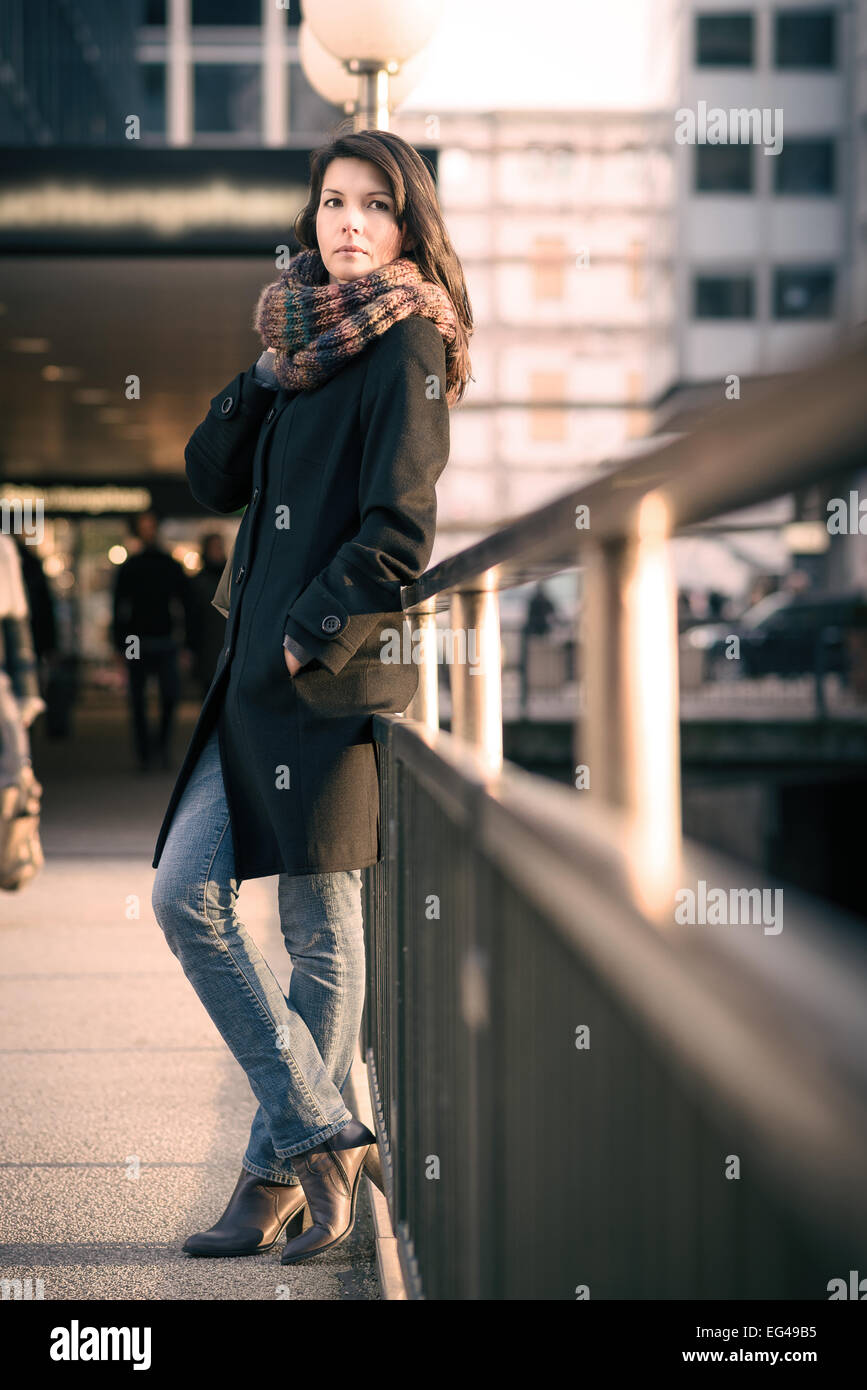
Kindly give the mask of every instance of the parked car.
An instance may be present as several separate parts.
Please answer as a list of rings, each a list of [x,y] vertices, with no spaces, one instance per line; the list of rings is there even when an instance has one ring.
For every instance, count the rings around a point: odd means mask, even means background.
[[[859,592],[831,594],[778,591],[762,599],[739,618],[725,623],[699,624],[684,632],[680,641],[687,650],[700,650],[703,654],[703,679],[708,680],[754,677],[772,674],[790,678],[820,670],[847,678],[849,663],[848,632],[867,628],[867,597]],[[727,655],[731,636],[739,637],[739,659],[732,659]]]

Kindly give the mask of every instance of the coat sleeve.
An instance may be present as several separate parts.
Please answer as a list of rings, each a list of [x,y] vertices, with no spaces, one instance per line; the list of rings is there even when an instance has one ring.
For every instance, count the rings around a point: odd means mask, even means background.
[[[400,611],[400,589],[424,573],[432,551],[436,525],[436,484],[450,453],[444,341],[435,325],[428,319],[414,315],[393,325],[378,341],[363,383],[360,401],[360,423],[363,437],[358,496],[360,528],[294,601],[286,617],[284,631],[334,674],[338,674],[374,626],[379,614]]]
[[[252,490],[252,465],[259,433],[264,416],[274,401],[274,390],[258,381],[252,368],[241,373],[211,400],[208,414],[191,436],[185,450],[186,472],[192,494],[202,505],[215,512],[234,513],[249,503]]]

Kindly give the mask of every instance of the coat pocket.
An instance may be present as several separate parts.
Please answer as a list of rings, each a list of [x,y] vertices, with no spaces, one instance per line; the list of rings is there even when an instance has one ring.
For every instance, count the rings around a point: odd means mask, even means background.
[[[292,678],[287,671],[287,679],[293,680],[300,708],[315,722],[325,721],[366,713],[368,708],[367,679],[367,663],[350,661],[336,676],[318,661],[304,667]]]

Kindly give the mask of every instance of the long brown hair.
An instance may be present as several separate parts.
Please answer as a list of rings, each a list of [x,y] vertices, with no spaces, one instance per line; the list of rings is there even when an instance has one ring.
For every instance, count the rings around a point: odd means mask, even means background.
[[[462,400],[468,380],[472,379],[468,342],[473,330],[473,315],[462,268],[445,227],[433,179],[426,163],[413,146],[394,133],[377,128],[338,134],[326,144],[313,151],[310,157],[310,185],[308,201],[295,219],[293,231],[304,249],[317,250],[316,219],[325,172],[332,159],[344,157],[368,160],[379,168],[389,181],[394,198],[397,222],[401,230],[408,229],[413,245],[401,254],[414,260],[425,279],[440,286],[450,295],[456,314],[457,334],[453,343],[446,343],[446,398],[450,406]]]

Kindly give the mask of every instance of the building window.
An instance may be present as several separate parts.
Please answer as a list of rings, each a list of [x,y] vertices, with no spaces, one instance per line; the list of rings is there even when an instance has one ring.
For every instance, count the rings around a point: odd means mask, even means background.
[[[753,146],[746,144],[726,144],[714,144],[696,145],[695,186],[697,192],[736,193],[750,193],[753,189]]]
[[[753,66],[754,19],[751,13],[731,13],[727,14],[704,14],[696,16],[696,66],[749,67]]]
[[[144,103],[142,114],[142,126],[143,134],[164,134],[166,130],[166,80],[164,63],[145,63],[140,66],[141,81]]]
[[[247,135],[260,134],[262,125],[261,102],[261,68],[255,64],[196,64],[194,69],[195,115],[195,129],[197,133],[231,133]]]
[[[833,68],[835,64],[835,15],[833,10],[828,9],[779,11],[775,16],[775,60],[777,68]]]
[[[777,319],[827,319],[833,316],[834,272],[832,268],[798,268],[786,267],[775,270],[774,289],[774,314]]]
[[[192,24],[196,26],[259,26],[262,21],[262,7],[261,0],[192,0]]]
[[[536,300],[549,299],[563,300],[566,290],[565,263],[567,248],[562,238],[536,236],[533,241],[530,256],[533,278],[533,295]]]
[[[835,147],[833,139],[786,139],[779,154],[774,159],[775,193],[786,194],[811,196],[833,194],[835,190]]]
[[[754,281],[752,275],[736,276],[724,276],[696,275],[694,281],[694,301],[693,314],[696,319],[751,319],[755,316],[754,297]]]
[[[556,371],[552,372],[535,371],[530,373],[530,397],[533,405],[530,411],[530,438],[535,441],[554,441],[565,440],[567,436],[567,413],[560,404],[566,396],[566,373]],[[558,402],[546,406],[545,402]]]

